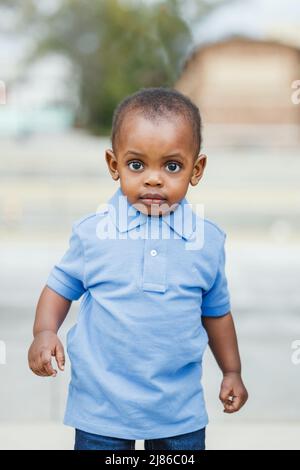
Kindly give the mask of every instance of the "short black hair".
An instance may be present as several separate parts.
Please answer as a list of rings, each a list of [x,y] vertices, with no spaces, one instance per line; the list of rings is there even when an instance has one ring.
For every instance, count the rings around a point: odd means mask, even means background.
[[[112,149],[115,153],[117,146],[117,141],[119,137],[122,124],[126,115],[133,111],[140,112],[146,119],[154,120],[158,118],[167,117],[173,114],[182,117],[188,121],[192,128],[193,136],[195,147],[195,160],[199,153],[202,142],[202,122],[199,109],[188,97],[177,90],[173,88],[161,87],[151,87],[147,88],[143,88],[136,92],[128,96],[121,101],[115,109],[113,114],[111,136]]]

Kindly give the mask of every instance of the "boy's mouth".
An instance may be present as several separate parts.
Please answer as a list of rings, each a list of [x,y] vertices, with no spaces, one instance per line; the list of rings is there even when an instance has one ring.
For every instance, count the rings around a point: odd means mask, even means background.
[[[145,205],[160,204],[161,204],[167,201],[168,200],[161,195],[157,193],[147,193],[140,197],[140,199]]]

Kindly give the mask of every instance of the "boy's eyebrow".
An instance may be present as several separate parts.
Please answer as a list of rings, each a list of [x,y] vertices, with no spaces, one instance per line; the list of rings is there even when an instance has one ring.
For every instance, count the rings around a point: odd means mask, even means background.
[[[179,157],[183,159],[185,158],[179,153],[173,153],[168,155],[162,156],[162,159],[165,159],[173,157]],[[136,151],[130,150],[129,150],[123,155],[126,156],[128,154],[132,154],[143,157],[147,157],[144,154]]]

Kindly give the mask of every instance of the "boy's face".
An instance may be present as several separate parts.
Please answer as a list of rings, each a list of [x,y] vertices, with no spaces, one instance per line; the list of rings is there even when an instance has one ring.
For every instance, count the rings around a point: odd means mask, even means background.
[[[114,180],[120,179],[121,189],[128,199],[129,203],[146,215],[163,215],[175,210],[180,200],[185,197],[189,184],[195,186],[201,178],[206,164],[206,155],[200,154],[195,161],[192,129],[188,122],[182,117],[160,118],[158,122],[150,120],[137,113],[131,113],[123,121],[115,155],[111,149],[107,149],[105,155],[109,170]]]

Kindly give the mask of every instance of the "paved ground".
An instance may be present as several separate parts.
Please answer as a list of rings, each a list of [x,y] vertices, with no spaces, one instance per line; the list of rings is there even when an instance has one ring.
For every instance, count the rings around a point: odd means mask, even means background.
[[[288,450],[300,450],[299,436],[300,434],[300,424],[285,422],[272,423],[257,422],[237,425],[228,424],[224,425],[216,424],[212,424],[207,428],[206,435],[206,446],[207,450]],[[39,450],[72,450],[74,445],[74,432],[72,428],[49,422],[42,422],[37,424],[27,423],[11,422],[0,426],[0,450],[28,449]],[[135,450],[144,450],[144,440],[137,440],[135,444]]]

